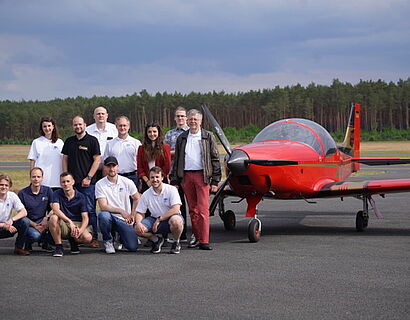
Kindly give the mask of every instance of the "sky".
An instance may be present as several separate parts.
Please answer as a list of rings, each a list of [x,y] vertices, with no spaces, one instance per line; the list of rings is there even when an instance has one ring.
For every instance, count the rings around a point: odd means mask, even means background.
[[[410,0],[162,0],[0,0],[0,100],[43,100],[81,96],[122,96],[146,90],[153,95],[158,92],[181,93],[218,91],[237,92],[312,83],[330,85],[334,78],[354,84],[362,80],[396,81],[410,78]]]

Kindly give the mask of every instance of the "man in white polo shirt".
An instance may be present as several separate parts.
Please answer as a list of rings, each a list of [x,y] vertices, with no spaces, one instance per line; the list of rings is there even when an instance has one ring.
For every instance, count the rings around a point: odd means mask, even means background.
[[[107,143],[107,142],[115,138],[118,134],[117,129],[115,125],[107,121],[108,119],[108,115],[107,111],[105,107],[101,105],[94,109],[93,117],[96,122],[86,127],[86,132],[91,135],[97,138],[99,143],[100,149],[100,153],[103,157]],[[99,169],[96,173],[97,179],[98,180],[102,178],[102,160]]]
[[[107,143],[103,157],[104,160],[110,156],[116,157],[118,161],[119,166],[118,170],[118,174],[128,178],[133,181],[138,188],[139,182],[136,170],[137,170],[137,153],[138,149],[141,144],[139,140],[134,138],[129,135],[130,125],[129,119],[125,116],[121,116],[116,118],[115,122],[118,132],[118,136],[111,140]]]
[[[101,210],[98,215],[98,221],[104,244],[106,253],[112,254],[116,252],[113,243],[112,231],[118,232],[120,236],[121,242],[128,251],[137,251],[138,247],[138,239],[133,227],[136,217],[136,213],[135,209],[138,203],[140,196],[134,183],[130,180],[122,176],[118,175],[118,160],[114,157],[110,156],[104,160],[104,165],[107,169],[107,176],[97,182],[95,190],[95,195]],[[132,197],[133,201],[132,208],[129,198]]]
[[[163,172],[161,168],[154,166],[149,170],[149,178],[152,186],[142,195],[137,208],[137,212],[135,228],[137,234],[152,241],[153,245],[151,251],[153,253],[159,253],[164,242],[162,234],[172,233],[174,242],[169,253],[176,254],[180,253],[180,238],[184,224],[183,218],[180,212],[181,201],[176,187],[163,183]],[[144,218],[148,209],[151,213],[151,216]]]
[[[29,226],[29,221],[26,217],[27,213],[25,208],[18,196],[13,192],[8,191],[12,185],[11,177],[5,174],[0,174],[0,239],[12,237],[17,233],[18,235],[15,244],[14,253],[20,255],[29,255],[29,252],[23,248],[26,241],[26,236]],[[12,210],[18,211],[16,215],[12,218]]]

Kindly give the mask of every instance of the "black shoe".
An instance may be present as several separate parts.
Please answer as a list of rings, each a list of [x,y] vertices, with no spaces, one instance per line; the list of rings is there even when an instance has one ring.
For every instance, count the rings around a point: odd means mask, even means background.
[[[213,248],[208,244],[210,243],[199,243],[199,246],[198,246],[200,250],[213,250]]]
[[[33,251],[32,244],[30,243],[26,243],[24,247],[25,250],[31,252]]]
[[[43,251],[50,253],[54,251],[54,248],[46,241],[43,242],[41,247]]]
[[[175,241],[172,245],[170,252],[170,254],[179,254],[181,249],[181,246],[179,242]]]
[[[152,241],[148,239],[145,243],[144,246],[145,247],[152,247],[153,246],[153,242]]]
[[[157,241],[153,243],[151,251],[151,253],[160,253],[161,251],[162,246],[164,242],[164,238],[159,236]]]
[[[64,255],[64,251],[62,245],[57,245],[53,253],[53,257],[62,257]]]
[[[71,251],[70,249],[71,254],[79,254],[80,252],[77,242],[72,238],[70,236],[69,241],[70,245],[71,249]]]

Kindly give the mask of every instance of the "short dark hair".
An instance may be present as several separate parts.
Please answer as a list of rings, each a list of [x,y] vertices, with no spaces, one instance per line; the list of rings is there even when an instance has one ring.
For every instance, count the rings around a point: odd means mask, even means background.
[[[152,167],[149,171],[149,175],[148,175],[149,177],[151,172],[157,173],[161,173],[163,177],[164,175],[164,173],[162,168],[157,166]]]
[[[60,179],[67,176],[70,176],[74,179],[73,175],[71,173],[67,171],[63,172],[60,174]]]

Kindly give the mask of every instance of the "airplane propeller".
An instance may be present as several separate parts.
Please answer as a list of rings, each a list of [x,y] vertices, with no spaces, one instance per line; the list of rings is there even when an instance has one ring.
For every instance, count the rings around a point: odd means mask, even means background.
[[[230,144],[225,135],[222,129],[219,124],[210,111],[207,105],[205,103],[201,106],[203,111],[207,116],[212,126],[220,141],[228,155],[231,155],[232,151]]]

